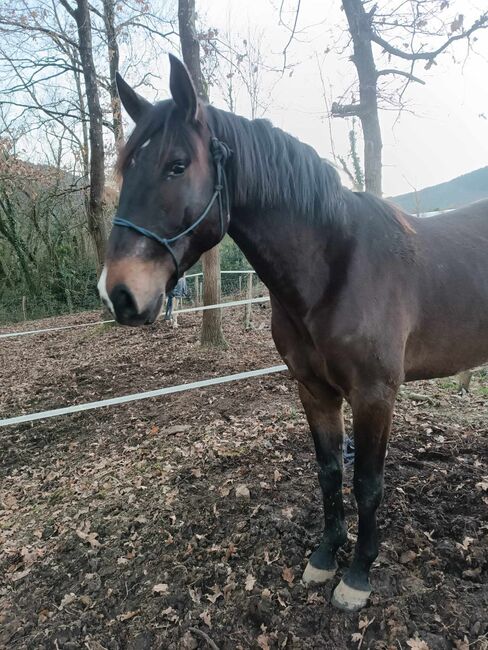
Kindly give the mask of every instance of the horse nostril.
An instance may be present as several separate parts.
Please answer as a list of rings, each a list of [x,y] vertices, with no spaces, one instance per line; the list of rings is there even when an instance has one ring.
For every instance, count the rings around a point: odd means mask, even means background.
[[[112,290],[109,297],[112,303],[117,321],[124,324],[130,324],[137,320],[139,316],[137,305],[131,292],[125,284],[117,284]]]

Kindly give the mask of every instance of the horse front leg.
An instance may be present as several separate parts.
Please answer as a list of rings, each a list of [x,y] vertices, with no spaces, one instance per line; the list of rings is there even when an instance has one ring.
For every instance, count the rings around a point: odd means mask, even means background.
[[[376,512],[383,496],[383,479],[385,454],[391,426],[393,406],[397,390],[386,386],[377,386],[351,395],[351,405],[353,413],[354,440],[355,444],[354,477],[354,492],[358,509],[358,535],[352,564],[334,591],[332,602],[335,606],[348,611],[355,611],[365,606],[371,591],[369,576],[371,566],[378,554],[378,541]]]
[[[342,412],[342,399],[333,389],[322,383],[305,384],[299,383],[299,393],[309,424],[313,438],[318,466],[318,476],[323,498],[324,516],[325,521],[323,537],[318,547],[311,556],[303,574],[303,582],[308,583],[322,583],[333,577],[337,569],[336,554],[339,547],[344,544],[347,538],[347,531],[344,520],[344,512],[342,496],[343,444],[344,426]]]

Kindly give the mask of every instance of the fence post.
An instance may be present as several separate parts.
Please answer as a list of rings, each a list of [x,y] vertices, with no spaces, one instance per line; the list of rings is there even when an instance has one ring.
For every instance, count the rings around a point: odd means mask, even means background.
[[[199,294],[199,277],[197,276],[193,279],[195,279],[195,305],[198,306],[199,304],[200,295]]]
[[[23,318],[25,322],[27,320],[26,313],[26,297],[24,294],[22,297],[22,304]]]
[[[252,305],[253,304],[249,303],[245,305],[245,328],[246,330],[251,328],[251,321]],[[250,300],[252,299],[252,293],[253,275],[250,271],[247,275],[247,299]]]

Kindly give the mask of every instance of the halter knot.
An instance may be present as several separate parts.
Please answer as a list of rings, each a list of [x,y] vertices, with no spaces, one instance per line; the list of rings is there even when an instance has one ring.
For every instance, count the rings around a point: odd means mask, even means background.
[[[215,163],[221,163],[224,167],[227,161],[231,156],[232,152],[230,148],[229,148],[227,144],[219,140],[216,137],[212,136],[211,141],[211,151],[212,157]]]

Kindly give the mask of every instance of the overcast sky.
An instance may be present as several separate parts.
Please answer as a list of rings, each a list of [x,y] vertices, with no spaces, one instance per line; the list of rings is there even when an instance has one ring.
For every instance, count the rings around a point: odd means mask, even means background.
[[[425,71],[420,63],[415,73],[426,81],[426,85],[411,84],[406,95],[411,112],[382,111],[381,118],[384,146],[384,191],[386,195],[393,195],[445,181],[488,164],[488,30],[481,32],[472,52],[466,58],[467,48],[465,44],[457,45],[453,53],[442,55],[430,71]],[[324,118],[325,109],[316,53],[324,62],[322,68],[324,80],[331,97],[337,99],[354,81],[354,68],[348,58],[349,50],[342,52],[333,51],[324,56],[324,49],[340,41],[341,28],[346,22],[338,0],[303,0],[298,26],[301,32],[288,51],[288,61],[296,64],[291,78],[286,74],[277,84],[278,75],[269,73],[264,80],[264,94],[271,92],[269,108],[265,115],[277,125],[312,145],[325,157],[332,157],[328,123]],[[289,35],[278,23],[278,0],[236,0],[200,0],[197,4],[204,23],[226,30],[230,23],[233,33],[246,34],[247,30],[262,32],[262,49],[271,65],[281,65],[281,53]],[[337,153],[347,153],[347,126],[343,120],[333,119],[332,128]],[[486,6],[488,0],[458,0],[452,5],[466,14],[465,24],[469,23],[469,17]],[[222,104],[217,91],[212,91],[216,105]],[[295,5],[295,0],[289,0],[288,7],[290,11]],[[246,105],[241,102],[241,112],[246,113]],[[291,10],[285,17],[291,21],[293,14]]]

